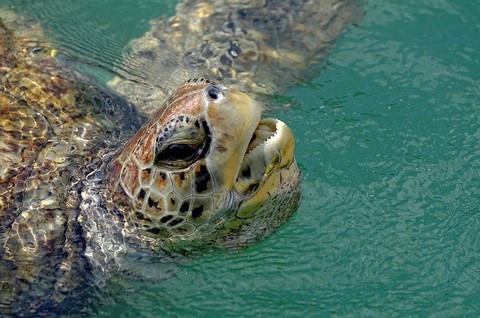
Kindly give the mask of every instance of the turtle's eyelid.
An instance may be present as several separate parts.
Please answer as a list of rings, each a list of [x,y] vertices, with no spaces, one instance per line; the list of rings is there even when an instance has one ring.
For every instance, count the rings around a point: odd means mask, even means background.
[[[198,155],[199,157],[201,148],[199,144],[189,143],[182,144],[181,142],[177,144],[172,144],[167,147],[161,152],[157,156],[156,161],[168,161],[183,160],[188,161],[195,160]]]

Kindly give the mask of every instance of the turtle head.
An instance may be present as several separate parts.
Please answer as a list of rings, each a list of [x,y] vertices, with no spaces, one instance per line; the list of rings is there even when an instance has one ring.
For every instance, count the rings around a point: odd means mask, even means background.
[[[294,158],[294,138],[290,129],[281,121],[274,119],[261,119],[262,107],[253,99],[241,91],[214,84],[205,79],[194,79],[186,82],[167,100],[165,104],[137,133],[120,151],[109,165],[108,171],[110,202],[125,218],[127,232],[144,238],[149,242],[177,242],[207,241],[221,244],[242,244],[265,236],[289,218],[299,205],[300,174]]]

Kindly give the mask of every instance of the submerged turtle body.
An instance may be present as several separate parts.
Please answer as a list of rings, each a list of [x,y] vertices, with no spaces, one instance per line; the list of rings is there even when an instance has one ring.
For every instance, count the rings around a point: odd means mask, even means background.
[[[0,227],[0,314],[35,315],[36,308],[62,302],[66,294],[83,284],[82,277],[89,267],[83,255],[84,244],[80,243],[81,233],[77,220],[79,199],[77,193],[84,173],[81,169],[92,160],[111,150],[106,138],[123,130],[121,121],[128,117],[134,120],[140,117],[121,99],[110,96],[87,83],[79,80],[73,73],[61,67],[54,57],[55,52],[37,24],[5,10],[1,10],[0,23]],[[117,117],[110,116],[114,112]]]
[[[176,71],[169,78],[161,77],[150,92],[128,82],[115,81],[111,84],[124,98],[95,86],[74,71],[66,69],[55,57],[57,53],[37,24],[2,10],[0,16],[0,292],[0,314],[32,316],[49,311],[71,311],[75,302],[86,307],[85,286],[98,285],[110,271],[136,271],[130,260],[145,256],[165,260],[211,246],[241,246],[263,238],[287,220],[298,207],[300,196],[300,174],[294,158],[294,138],[289,128],[278,119],[261,119],[262,106],[241,89],[256,93],[285,88],[289,78],[300,75],[307,66],[322,57],[333,40],[350,21],[357,9],[352,1],[266,2],[244,2],[231,0],[220,6],[218,1],[188,1],[178,6],[178,14],[169,20],[157,23],[144,37],[136,41],[132,55],[145,71],[149,65],[160,74],[169,74],[171,64]],[[308,20],[314,12],[325,13],[320,32]],[[182,84],[181,80],[197,75],[212,77],[216,82],[195,77]],[[156,58],[158,52],[169,56],[169,62]],[[272,8],[271,18],[258,19]],[[182,39],[178,34],[187,30],[193,31]],[[134,60],[128,57],[125,62],[130,69]],[[152,115],[146,122],[143,114]]]
[[[326,57],[333,47],[333,43],[347,26],[358,21],[362,13],[355,0],[256,0],[252,1],[234,0],[184,0],[177,6],[176,15],[168,19],[162,18],[152,22],[152,28],[143,36],[131,42],[122,66],[122,78],[128,78],[133,74],[142,80],[125,81],[118,77],[110,82],[110,86],[130,100],[145,114],[151,115],[182,82],[184,78],[195,76],[208,77],[229,86],[233,85],[256,95],[278,93],[311,75],[311,68]]]

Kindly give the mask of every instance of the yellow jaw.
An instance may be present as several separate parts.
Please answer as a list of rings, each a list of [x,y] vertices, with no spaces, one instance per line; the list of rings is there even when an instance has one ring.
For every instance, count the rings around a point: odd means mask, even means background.
[[[256,101],[244,93],[236,90],[229,90],[224,92],[223,98],[215,102],[207,103],[207,121],[212,133],[212,146],[207,161],[219,171],[221,172],[218,176],[220,183],[226,191],[230,191],[233,187],[241,166],[243,159],[252,136],[260,121],[262,108]]]
[[[294,149],[295,145],[293,133],[286,124],[276,119],[269,118],[261,121],[255,133],[257,138],[253,140],[248,147],[248,151],[243,160],[240,174],[235,183],[235,189],[238,194],[248,197],[251,194],[251,198],[245,200],[240,206],[240,211],[236,214],[239,216],[245,216],[262,205],[274,196],[278,195],[291,190],[290,185],[291,178],[297,178],[299,174],[294,155]]]

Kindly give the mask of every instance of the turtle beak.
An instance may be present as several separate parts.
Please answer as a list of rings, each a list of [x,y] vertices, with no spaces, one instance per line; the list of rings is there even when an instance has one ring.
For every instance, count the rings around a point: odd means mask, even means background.
[[[268,204],[269,201],[277,197],[288,196],[292,196],[293,189],[297,189],[301,179],[301,175],[296,163],[294,156],[294,137],[292,132],[288,126],[280,120],[270,118],[261,120],[248,147],[242,163],[239,175],[235,184],[235,189],[238,194],[244,198],[241,203],[236,217],[243,219],[253,217],[258,211],[262,211],[261,207]]]
[[[221,98],[217,98],[214,102],[206,98],[206,117],[211,133],[211,141],[209,153],[207,157],[210,167],[215,167],[215,177],[217,186],[221,185],[226,191],[234,191],[239,197],[243,198],[243,206],[251,205],[257,206],[268,200],[270,196],[282,192],[284,183],[294,177],[289,176],[298,175],[298,169],[295,162],[294,153],[295,144],[293,134],[289,127],[281,121],[273,118],[261,119],[262,107],[253,99],[244,93],[233,89],[223,89]]]
[[[254,133],[257,128],[261,118],[262,107],[253,99],[246,94],[237,90],[224,90],[224,97],[221,101],[214,103],[210,102],[207,107],[207,119],[212,135],[212,141],[208,158],[219,173],[216,177],[227,192],[232,190],[242,165],[243,159]]]
[[[294,161],[294,148],[295,146],[293,133],[287,125],[278,119],[269,118],[262,119],[253,134],[242,162],[240,170],[235,183],[235,188],[236,192],[245,196],[267,185],[266,181],[273,172],[281,170],[291,165]]]

